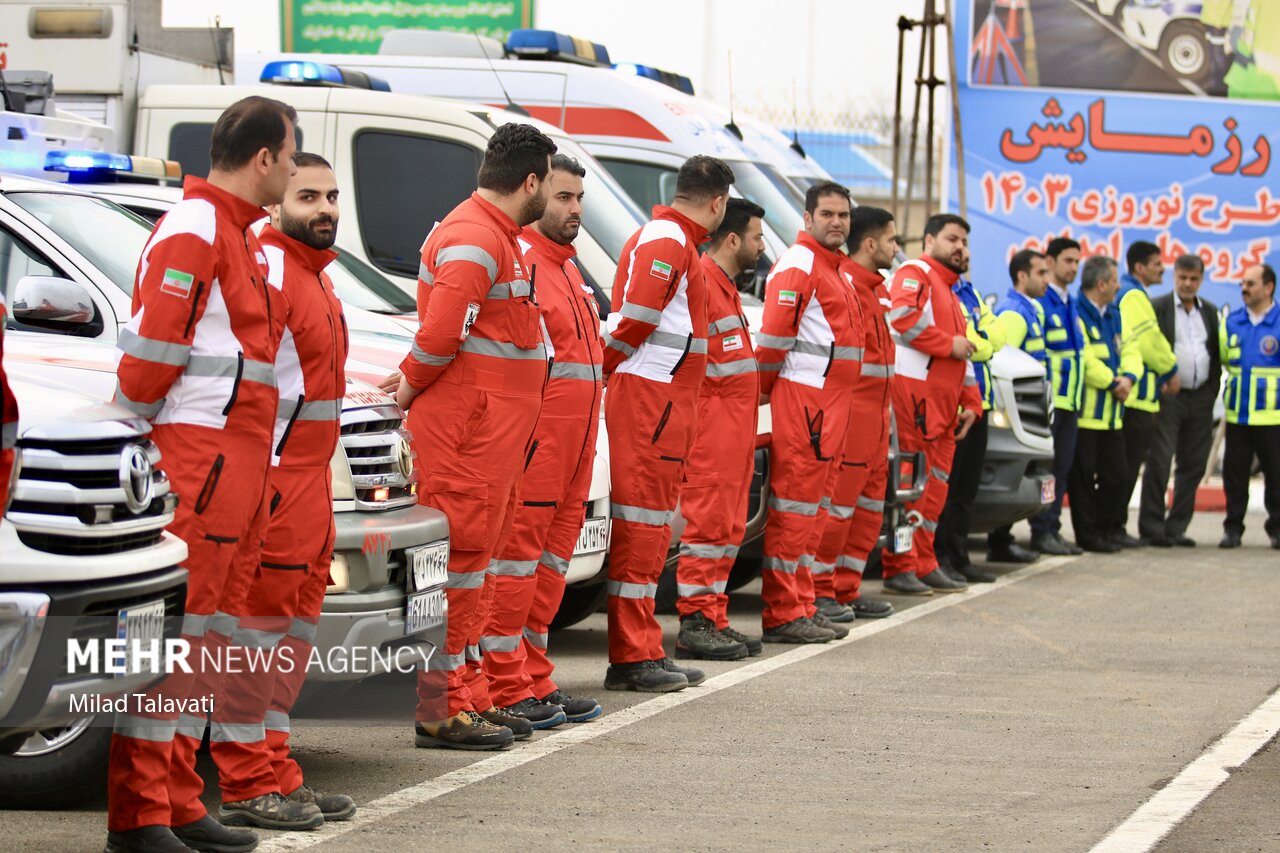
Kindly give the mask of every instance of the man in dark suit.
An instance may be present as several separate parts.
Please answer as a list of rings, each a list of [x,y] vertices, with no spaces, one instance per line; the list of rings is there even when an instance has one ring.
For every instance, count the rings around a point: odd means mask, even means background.
[[[1177,357],[1182,393],[1163,399],[1155,421],[1155,431],[1145,466],[1139,516],[1139,535],[1158,547],[1193,547],[1196,543],[1185,534],[1195,509],[1196,490],[1206,468],[1213,437],[1213,408],[1220,389],[1221,364],[1218,343],[1218,308],[1197,295],[1204,278],[1204,264],[1198,256],[1187,254],[1176,260],[1174,291],[1152,301],[1161,333],[1171,344]],[[1171,460],[1177,456],[1173,501],[1166,514],[1166,496]]]

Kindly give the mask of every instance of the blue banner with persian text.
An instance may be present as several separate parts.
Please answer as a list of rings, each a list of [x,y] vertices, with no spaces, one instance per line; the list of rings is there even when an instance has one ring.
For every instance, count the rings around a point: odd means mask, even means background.
[[[967,215],[974,229],[971,235],[973,278],[985,292],[1004,292],[1009,257],[1020,248],[1042,248],[1053,236],[1068,235],[1081,242],[1084,256],[1102,253],[1123,261],[1127,245],[1146,239],[1160,246],[1167,268],[1183,253],[1198,254],[1206,264],[1204,296],[1219,304],[1239,305],[1238,283],[1248,265],[1280,260],[1280,193],[1272,160],[1280,161],[1280,103],[1256,99],[1256,71],[1242,54],[1253,41],[1249,7],[1258,0],[1228,0],[1223,19],[1211,19],[1207,4],[1129,2],[1110,9],[1107,0],[957,0],[956,32],[964,154]],[[1172,34],[1198,33],[1204,56],[1199,67],[1187,60],[1180,66],[1159,52]],[[957,210],[957,169],[952,148],[950,203]],[[1153,29],[1163,32],[1151,48]]]

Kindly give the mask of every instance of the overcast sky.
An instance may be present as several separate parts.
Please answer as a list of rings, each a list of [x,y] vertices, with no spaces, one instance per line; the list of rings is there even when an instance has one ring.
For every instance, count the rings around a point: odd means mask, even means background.
[[[925,0],[703,0],[648,0],[643,5],[630,0],[535,0],[536,24],[605,44],[614,61],[645,63],[690,76],[698,93],[728,106],[730,98],[730,52],[733,60],[732,91],[735,107],[755,113],[790,116],[794,90],[801,112],[891,112],[896,70],[898,16],[920,17]],[[164,0],[164,24],[171,26],[206,26],[219,14],[224,26],[235,27],[237,52],[279,50],[279,0]],[[946,77],[945,39],[939,29],[938,77]],[[914,78],[916,53],[909,52],[907,81]],[[910,35],[909,44],[918,42],[918,34]]]

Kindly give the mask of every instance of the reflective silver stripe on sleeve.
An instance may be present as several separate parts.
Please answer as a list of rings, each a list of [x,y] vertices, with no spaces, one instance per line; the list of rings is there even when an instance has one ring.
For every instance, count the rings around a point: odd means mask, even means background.
[[[606,333],[604,337],[605,346],[620,352],[629,357],[636,353],[636,348],[625,342],[615,338]]]
[[[276,383],[274,364],[245,359],[241,368],[239,360],[233,356],[205,356],[193,355],[188,360],[185,372],[187,376],[213,378],[231,378],[240,372],[242,379],[274,387]]]
[[[266,729],[279,732],[290,732],[290,719],[287,713],[273,709],[269,709],[266,713],[264,723]]]
[[[901,333],[901,337],[904,342],[910,343],[926,330],[931,325],[927,316],[922,315],[913,326]]]
[[[914,310],[916,310],[914,306],[900,306],[892,309],[887,314],[887,318],[890,322],[895,321],[905,316]]]
[[[410,355],[417,361],[422,364],[429,366],[446,366],[455,358],[451,355],[447,356],[439,356],[427,353],[420,349],[416,341],[412,346]]]
[[[697,558],[710,559],[732,558],[737,556],[740,546],[681,542],[679,548],[680,555]]]
[[[624,302],[621,307],[619,313],[624,317],[634,321],[641,322],[656,326],[662,321],[662,311],[628,302]]]
[[[482,588],[485,580],[486,572],[482,571],[468,572],[457,572],[449,571],[446,584],[446,589],[477,589]]]
[[[892,378],[894,374],[894,368],[892,365],[876,364],[864,364],[861,373],[862,377],[877,378]]]
[[[761,333],[755,336],[756,343],[757,347],[761,347],[775,349],[790,350],[796,343],[796,338],[793,336],[777,336]]]
[[[536,632],[525,626],[522,631],[524,639],[537,648],[545,650],[548,646],[549,637],[547,632]]]
[[[538,562],[555,571],[562,576],[566,575],[570,564],[569,560],[551,553],[547,551],[543,551]]]
[[[708,325],[710,334],[718,334],[735,329],[742,328],[744,325],[741,317],[737,315],[730,315],[716,320]]]
[[[608,595],[616,597],[636,600],[651,599],[656,595],[657,584],[642,584],[622,582],[611,580],[606,582],[606,590]]]
[[[265,725],[261,723],[230,724],[213,721],[210,726],[210,735],[211,741],[221,743],[259,743],[265,741]]]
[[[662,331],[655,330],[646,338],[646,343],[653,345],[684,351],[687,345],[690,353],[706,354],[707,350],[707,340],[703,338],[696,338],[690,339],[688,335],[683,335]]]
[[[806,502],[783,499],[771,493],[768,504],[769,508],[782,512],[786,512],[806,516],[815,516],[819,508],[819,504]]]
[[[761,372],[780,372],[783,366],[783,362],[776,362],[772,363],[762,363],[758,364],[758,370]]]
[[[538,560],[499,560],[495,559],[490,561],[487,570],[489,574],[497,576],[520,577],[530,577],[534,575],[538,564]]]
[[[277,418],[282,420],[315,421],[332,421],[340,418],[343,400],[323,400],[305,401],[299,409],[295,400],[282,400],[278,403]]]
[[[513,652],[521,645],[521,635],[506,636],[490,635],[483,635],[480,639],[480,650],[483,652]]]
[[[706,371],[706,375],[710,377],[721,377],[753,373],[757,372],[757,364],[753,358],[745,358],[733,361],[721,363],[708,363]]]
[[[602,377],[602,366],[598,364],[563,362],[553,362],[549,374],[550,378],[575,379],[589,381],[599,381]]]
[[[145,418],[154,417],[163,407],[165,403],[165,397],[154,403],[143,403],[132,400],[125,394],[117,383],[113,398],[114,402]]]
[[[871,511],[884,513],[885,505],[885,501],[872,499],[860,495],[857,500],[857,507]]]
[[[425,283],[429,285],[434,284],[434,275],[429,270],[426,264],[420,261],[420,263],[418,274],[418,278]]]
[[[669,523],[671,515],[669,511],[630,506],[612,502],[610,509],[612,518],[635,523],[641,523],[656,526],[663,526]]]
[[[797,353],[825,357],[832,356],[835,360],[846,361],[861,361],[863,354],[863,348],[843,346],[837,346],[833,347],[829,344],[822,344],[814,342],[797,340],[792,351]]]
[[[784,560],[774,557],[765,557],[762,562],[762,569],[766,571],[771,571],[780,572],[788,574],[795,574],[797,570],[797,562]]]
[[[683,598],[687,598],[695,596],[724,594],[727,588],[727,580],[715,581],[712,586],[701,586],[681,584],[677,584],[677,596]]]
[[[494,283],[487,293],[487,299],[503,300],[515,297],[526,297],[530,295],[531,289],[527,281],[521,279],[515,281]]]
[[[468,261],[484,267],[491,283],[496,280],[497,272],[497,261],[487,251],[480,247],[472,245],[453,245],[441,249],[436,256],[436,268],[455,261]]]
[[[143,337],[126,328],[119,335],[117,346],[122,352],[136,358],[156,363],[174,366],[181,366],[186,364],[191,351],[191,345],[170,343]]]
[[[937,467],[933,467],[930,472],[934,478],[944,483],[949,483],[949,472]]]
[[[514,360],[546,360],[545,347],[541,343],[535,349],[524,349],[512,343],[492,340],[469,335],[459,348],[463,351],[475,354]]]
[[[129,715],[121,713],[116,715],[114,730],[116,734],[138,740],[144,740],[153,742],[164,743],[172,741],[177,725],[177,720],[159,720]]]

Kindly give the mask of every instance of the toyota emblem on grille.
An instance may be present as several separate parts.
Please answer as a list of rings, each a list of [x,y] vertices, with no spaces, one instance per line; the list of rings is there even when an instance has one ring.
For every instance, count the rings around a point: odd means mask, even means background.
[[[124,493],[126,506],[135,516],[149,508],[154,496],[154,486],[152,476],[152,465],[144,448],[136,444],[122,451],[120,466],[120,484]]]
[[[407,481],[412,474],[413,468],[413,451],[408,441],[402,437],[399,439],[398,452],[398,467],[403,478]]]

